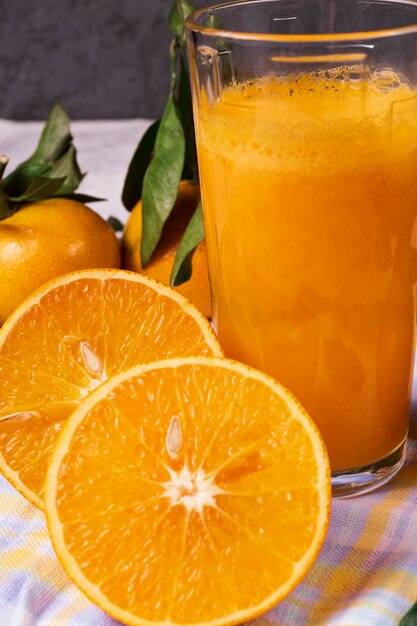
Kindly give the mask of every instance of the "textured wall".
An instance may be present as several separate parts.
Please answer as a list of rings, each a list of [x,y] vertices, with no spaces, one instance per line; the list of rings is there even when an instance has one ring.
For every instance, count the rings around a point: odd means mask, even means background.
[[[60,99],[73,119],[148,117],[156,117],[161,113],[169,82],[169,35],[166,24],[172,0],[0,0],[0,117],[14,119],[44,119],[54,101]]]

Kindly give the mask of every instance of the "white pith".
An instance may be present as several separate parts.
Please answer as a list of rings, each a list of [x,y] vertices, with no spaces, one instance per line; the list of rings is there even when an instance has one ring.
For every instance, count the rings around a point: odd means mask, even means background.
[[[202,513],[205,506],[217,507],[215,496],[225,492],[215,484],[212,477],[206,475],[202,468],[192,472],[185,464],[179,472],[169,469],[170,480],[161,484],[165,489],[164,497],[169,498],[171,505],[183,505],[189,513],[194,510],[199,513]]]

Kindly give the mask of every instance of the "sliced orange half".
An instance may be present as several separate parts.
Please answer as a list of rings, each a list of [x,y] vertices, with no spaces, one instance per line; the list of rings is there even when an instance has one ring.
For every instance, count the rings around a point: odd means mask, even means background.
[[[42,489],[48,457],[63,423],[83,398],[112,375],[137,364],[176,356],[201,355],[221,355],[222,351],[212,330],[204,316],[182,296],[157,282],[135,273],[113,270],[88,270],[70,274],[50,282],[37,291],[18,308],[0,330],[0,470],[19,491],[38,507],[43,508]]]
[[[279,602],[297,585],[317,558],[329,520],[330,472],[326,451],[318,430],[297,401],[279,383],[249,367],[224,359],[196,357],[174,359],[136,367],[109,380],[83,401],[65,425],[52,456],[46,482],[45,499],[48,524],[55,550],[70,578],[93,601],[112,616],[129,625],[230,625],[251,619]]]

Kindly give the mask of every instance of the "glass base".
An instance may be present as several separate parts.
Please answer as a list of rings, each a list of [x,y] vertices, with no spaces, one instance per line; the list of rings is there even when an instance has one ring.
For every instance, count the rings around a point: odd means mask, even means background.
[[[398,448],[387,457],[368,466],[357,468],[351,470],[332,472],[332,496],[340,498],[348,498],[367,493],[385,484],[401,469],[406,457],[406,440]]]

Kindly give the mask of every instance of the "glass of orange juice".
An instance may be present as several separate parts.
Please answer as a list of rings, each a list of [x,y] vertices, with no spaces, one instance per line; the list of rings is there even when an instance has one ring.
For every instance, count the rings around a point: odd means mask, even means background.
[[[249,363],[275,377],[295,394],[319,426],[330,454],[334,495],[348,496],[368,491],[392,478],[404,461],[409,416],[414,354],[415,301],[414,288],[417,277],[417,54],[417,3],[400,0],[260,0],[229,3],[198,11],[186,20],[200,177],[213,306],[213,322],[227,356]]]

